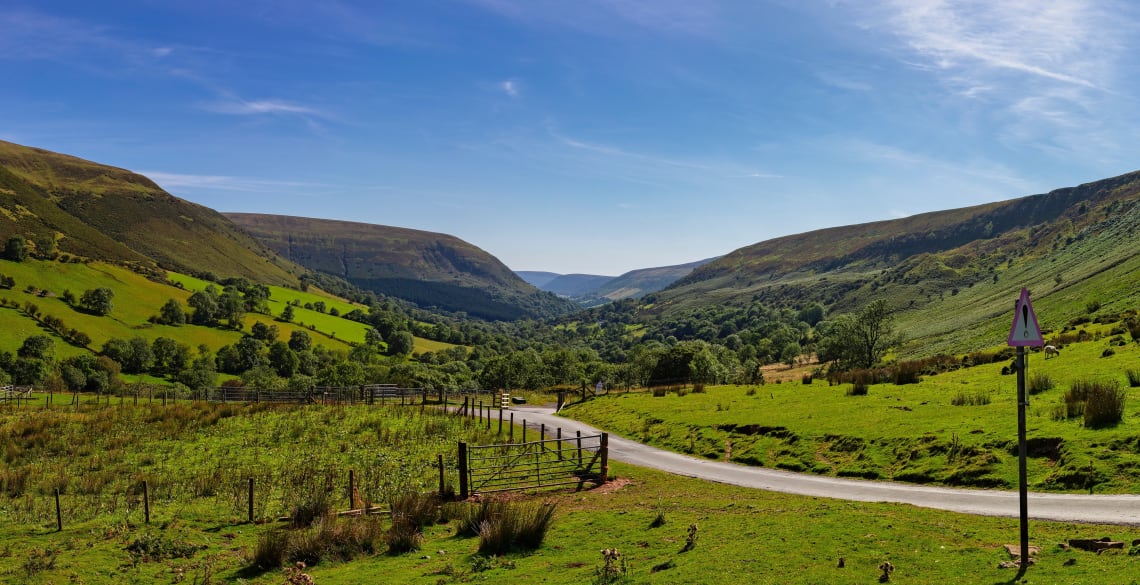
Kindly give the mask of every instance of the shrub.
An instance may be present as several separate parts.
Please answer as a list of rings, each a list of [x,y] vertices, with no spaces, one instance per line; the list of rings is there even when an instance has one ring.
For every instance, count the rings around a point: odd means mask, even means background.
[[[1126,395],[1126,391],[1115,381],[1108,382],[1095,382],[1089,387],[1084,408],[1084,423],[1086,427],[1095,428],[1115,425],[1122,421]]]
[[[868,394],[868,385],[861,381],[856,381],[852,383],[852,385],[846,392],[846,396],[864,396]]]
[[[1048,374],[1040,373],[1034,373],[1030,375],[1028,387],[1028,393],[1031,395],[1035,395],[1050,390],[1054,387],[1054,382]]]
[[[1134,370],[1130,369],[1126,370],[1126,374],[1130,387],[1140,387],[1140,370]]]
[[[803,385],[811,385],[813,381],[813,377],[810,373],[808,374],[804,374],[801,379]]]

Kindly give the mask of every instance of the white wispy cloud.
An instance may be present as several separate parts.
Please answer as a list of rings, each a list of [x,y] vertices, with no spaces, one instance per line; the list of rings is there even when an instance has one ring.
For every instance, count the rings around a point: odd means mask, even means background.
[[[952,71],[959,75],[972,70],[980,73],[999,71],[1089,88],[1106,89],[1111,82],[1110,74],[1119,46],[1114,39],[1117,29],[1111,2],[1080,0],[892,0],[887,4],[891,12],[888,23],[925,65],[936,70]]]
[[[627,32],[630,26],[659,33],[695,35],[711,35],[716,30],[720,17],[719,3],[712,0],[656,0],[649,2],[641,0],[577,0],[570,2],[559,0],[467,0],[481,8],[521,22],[569,28],[595,35],[618,36]]]
[[[519,88],[518,83],[514,80],[506,80],[499,83],[499,87],[504,93],[513,98],[519,97]]]
[[[934,157],[912,150],[861,139],[840,139],[831,145],[849,154],[868,160],[902,165],[909,168],[918,168],[942,173],[951,176],[966,176],[981,179],[988,183],[994,183],[1010,187],[1015,194],[1023,194],[1031,192],[1038,187],[1035,182],[1026,179],[1007,166],[1002,164],[984,160],[964,161],[947,160]]]
[[[255,100],[249,101],[235,98],[222,101],[211,102],[202,104],[202,108],[216,113],[238,115],[285,114],[294,114],[320,116],[326,115],[318,109],[281,100]]]
[[[150,171],[142,170],[137,172],[148,177],[167,190],[188,189],[204,189],[261,193],[272,193],[286,190],[295,192],[310,189],[320,189],[328,186],[317,183],[298,182],[223,175],[209,175],[174,173],[162,171]]]

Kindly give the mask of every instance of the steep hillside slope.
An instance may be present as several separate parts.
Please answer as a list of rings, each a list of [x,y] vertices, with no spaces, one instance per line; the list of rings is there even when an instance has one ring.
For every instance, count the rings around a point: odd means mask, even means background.
[[[168,194],[148,178],[123,169],[103,165],[70,156],[0,141],[0,239],[16,234],[29,238],[35,246],[56,245],[60,252],[106,261],[127,262],[142,266],[155,265],[180,272],[197,273],[213,272],[219,276],[244,276],[264,283],[296,285],[300,269],[280,259],[214,211]]]
[[[543,286],[561,275],[553,272],[539,271],[514,271],[518,276],[528,283],[537,288],[542,289]]]
[[[1013,200],[874,223],[834,228],[774,239],[743,248],[698,269],[659,295],[656,311],[721,303],[743,304],[756,300],[783,306],[800,306],[812,301],[824,302],[832,313],[849,311],[875,298],[886,298],[897,310],[905,333],[923,346],[910,348],[920,353],[994,345],[1004,340],[999,329],[1021,286],[1030,287],[1045,327],[1057,327],[1096,304],[1103,310],[1126,310],[1140,305],[1140,264],[1136,252],[1140,247],[1140,172]]]
[[[581,274],[566,274],[558,277],[538,288],[561,296],[575,298],[589,296],[594,296],[594,292],[600,287],[616,278],[612,276]]]
[[[282,256],[310,269],[333,274],[365,289],[409,300],[426,307],[433,306],[489,319],[502,320],[565,314],[576,309],[574,304],[538,290],[526,283],[497,259],[479,248],[452,236],[409,229],[351,222],[259,214],[231,213],[225,215]]]
[[[592,291],[593,295],[614,301],[626,298],[639,298],[653,292],[659,291],[664,289],[678,280],[688,275],[697,268],[717,259],[711,258],[685,264],[678,265],[634,270],[621,275],[609,281]]]

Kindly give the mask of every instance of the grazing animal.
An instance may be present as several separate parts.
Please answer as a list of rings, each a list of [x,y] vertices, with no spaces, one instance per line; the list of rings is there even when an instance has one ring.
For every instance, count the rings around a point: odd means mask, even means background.
[[[1056,347],[1052,345],[1047,345],[1044,347],[1044,351],[1046,359],[1050,357],[1059,357],[1061,351]]]

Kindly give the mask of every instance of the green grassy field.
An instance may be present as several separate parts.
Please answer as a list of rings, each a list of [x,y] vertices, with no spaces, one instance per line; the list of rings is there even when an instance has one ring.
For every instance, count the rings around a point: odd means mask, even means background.
[[[616,394],[570,406],[565,415],[655,446],[722,460],[730,443],[733,462],[832,475],[964,486],[1014,488],[1017,484],[1016,376],[999,374],[1005,363],[995,363],[929,376],[916,385],[872,384],[867,396],[846,396],[849,384],[829,386],[827,380],[815,380],[808,386],[797,381],[751,387],[727,386],[709,388],[706,393],[668,394],[660,398],[648,393]],[[1112,338],[1067,345],[1059,358],[1046,360],[1041,352],[1029,356],[1029,374],[1047,374],[1056,387],[1031,397],[1026,419],[1030,444],[1029,479],[1031,489],[1043,491],[1085,491],[1131,493],[1140,490],[1140,389],[1128,388],[1123,422],[1113,428],[1084,428],[1081,419],[1054,420],[1054,409],[1071,383],[1081,378],[1117,382],[1127,390],[1126,368],[1140,371],[1140,346],[1110,346]],[[954,399],[981,395],[991,402],[979,405],[952,405]],[[1109,346],[1116,352],[1111,357],[1100,357]]]
[[[373,499],[400,486],[426,490],[435,484],[434,455],[453,457],[457,439],[483,444],[495,439],[453,418],[399,408],[256,407],[181,403],[165,407],[154,405],[14,410],[0,409],[0,427],[12,440],[5,447],[6,468],[0,472],[0,580],[15,583],[282,583],[283,571],[251,572],[247,560],[260,538],[277,523],[245,523],[245,477],[256,477],[257,518],[267,519],[285,511],[300,493],[330,489],[337,509],[346,507],[344,470],[354,467],[361,496]],[[976,517],[898,505],[852,503],[747,490],[616,464],[611,469],[615,481],[602,488],[583,491],[545,491],[530,497],[558,505],[553,525],[541,548],[491,559],[477,556],[478,538],[456,536],[455,521],[428,527],[420,551],[393,556],[379,552],[348,562],[322,562],[306,570],[321,584],[514,582],[579,584],[595,582],[603,548],[617,548],[626,562],[627,583],[707,583],[713,574],[722,583],[869,583],[878,578],[878,565],[889,560],[895,567],[892,583],[1009,583],[1016,571],[996,568],[1009,557],[1000,546],[1017,540],[1017,520]],[[1118,551],[1097,555],[1057,547],[1069,538],[1111,536],[1127,541],[1129,532],[1121,527],[1040,522],[1031,525],[1031,541],[1043,550],[1028,575],[1030,582],[1126,582],[1115,577],[1137,574],[1137,557]],[[56,533],[51,492],[61,488],[65,530]],[[138,483],[149,481],[152,523],[145,525]],[[691,524],[699,527],[692,549],[684,552]],[[448,472],[454,482],[454,461],[449,459]],[[665,523],[651,528],[658,515]]]

